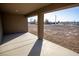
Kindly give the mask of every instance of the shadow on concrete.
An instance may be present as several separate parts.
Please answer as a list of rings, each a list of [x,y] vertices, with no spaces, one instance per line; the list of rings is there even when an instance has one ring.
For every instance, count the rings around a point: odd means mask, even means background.
[[[29,54],[27,55],[30,56],[40,56],[42,47],[43,39],[37,39],[37,40],[34,45]]]
[[[1,45],[10,41],[13,40],[13,39],[18,37],[24,34],[25,33],[10,33],[12,34],[8,34],[4,35],[0,45]]]

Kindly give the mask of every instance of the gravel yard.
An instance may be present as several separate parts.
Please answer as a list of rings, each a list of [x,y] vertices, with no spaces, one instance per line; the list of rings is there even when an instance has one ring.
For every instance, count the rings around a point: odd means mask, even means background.
[[[71,26],[67,25],[56,25],[52,24],[54,25],[44,25],[44,38],[55,43],[60,45],[64,47],[72,50],[78,53],[79,53],[79,26],[73,26],[69,25]],[[30,25],[29,26],[29,32],[33,33],[33,34],[37,35],[37,25],[32,25],[34,24]]]

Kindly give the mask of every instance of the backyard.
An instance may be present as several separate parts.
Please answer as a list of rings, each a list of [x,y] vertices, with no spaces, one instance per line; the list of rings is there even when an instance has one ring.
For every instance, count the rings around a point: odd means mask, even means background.
[[[79,26],[77,25],[69,25],[55,24],[49,24],[51,25],[44,24],[44,39],[48,40],[52,42],[60,45],[71,50],[75,51],[75,52],[79,53]],[[33,24],[29,24],[28,26],[29,28],[29,32],[33,33],[33,34],[37,35],[37,25]]]

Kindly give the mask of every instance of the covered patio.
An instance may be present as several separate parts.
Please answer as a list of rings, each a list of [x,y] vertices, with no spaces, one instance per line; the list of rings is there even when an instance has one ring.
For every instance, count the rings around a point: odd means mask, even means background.
[[[14,56],[18,55],[17,56],[19,55],[26,56],[55,56],[59,55],[59,56],[61,55],[66,56],[71,55],[75,56],[74,55],[78,56],[79,54],[68,49],[58,45],[47,40],[43,38],[44,36],[44,13],[48,13],[47,12],[60,10],[73,7],[78,6],[79,6],[79,4],[75,4],[71,3],[70,4],[66,3],[61,4],[60,2],[60,4],[54,3],[56,4],[51,3],[53,4],[42,4],[44,5],[38,4],[28,4],[30,5],[26,4],[1,4],[0,6],[1,10],[1,14],[2,26],[3,27],[2,30],[3,33],[1,33],[6,35],[2,36],[2,39],[0,39],[0,44],[1,42],[0,49],[0,55],[4,56],[5,54],[5,56],[9,55],[10,57],[10,55]],[[33,34],[28,32],[28,22],[27,18],[31,16],[33,16],[34,15],[38,15],[38,27],[37,29],[38,33],[37,31],[38,35],[37,36]],[[12,6],[16,7],[11,9]],[[14,8],[15,12],[13,10]],[[24,6],[26,7],[23,7]],[[31,9],[28,9],[29,8]]]

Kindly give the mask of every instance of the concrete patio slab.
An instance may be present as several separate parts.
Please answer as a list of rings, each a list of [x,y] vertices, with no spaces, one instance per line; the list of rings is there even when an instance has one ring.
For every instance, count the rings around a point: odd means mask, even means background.
[[[4,40],[7,40],[8,38],[8,41],[1,45],[0,48],[0,55],[3,56],[78,56],[79,54],[75,52],[73,52],[73,51],[58,45],[49,41],[44,39],[42,40],[37,38],[37,36],[28,32],[29,33],[22,33],[24,34],[20,33],[17,34],[18,33],[14,34],[6,35],[4,38]],[[15,37],[13,39],[12,37],[16,35],[19,35],[20,36]],[[20,35],[19,34],[22,34]]]

